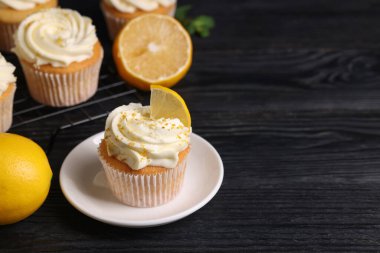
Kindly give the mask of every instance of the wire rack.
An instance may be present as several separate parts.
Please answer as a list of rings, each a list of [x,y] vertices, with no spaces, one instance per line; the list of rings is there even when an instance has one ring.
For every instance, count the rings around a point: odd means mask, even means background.
[[[101,70],[98,89],[95,95],[89,100],[76,106],[61,108],[54,108],[40,104],[32,99],[25,84],[25,81],[20,73],[18,73],[19,78],[17,82],[18,86],[14,102],[13,122],[11,130],[17,130],[17,128],[24,127],[29,124],[38,123],[48,120],[51,125],[51,135],[49,144],[46,150],[48,154],[52,149],[55,139],[61,130],[67,129],[73,127],[106,117],[110,111],[114,109],[116,104],[127,104],[131,102],[142,102],[143,98],[136,90],[125,85],[125,82],[119,79],[114,69],[113,65],[103,64]],[[7,55],[6,57],[17,64],[15,57],[11,55]]]

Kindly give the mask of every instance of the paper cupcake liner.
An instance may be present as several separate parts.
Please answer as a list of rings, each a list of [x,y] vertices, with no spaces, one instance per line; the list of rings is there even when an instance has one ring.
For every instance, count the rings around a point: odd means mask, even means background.
[[[109,35],[111,39],[113,41],[118,34],[120,30],[124,27],[126,23],[128,23],[131,19],[117,17],[115,16],[105,8],[104,9],[103,4],[101,4],[101,8],[105,19]],[[176,9],[176,6],[167,14],[173,17],[174,17]]]
[[[0,50],[3,51],[10,52],[11,50],[14,46],[14,40],[13,36],[17,29],[19,25],[19,23],[15,23],[11,24],[3,23],[0,22]]]
[[[12,84],[11,89],[12,89],[10,94],[0,100],[0,132],[5,132],[11,127],[13,115],[13,101],[16,88],[16,86]]]
[[[176,4],[173,9],[170,11],[168,15],[172,17],[175,17],[176,8]]]
[[[101,56],[96,63],[87,67],[74,72],[64,73],[51,73],[42,71],[32,66],[21,61],[21,63],[25,76],[30,94],[35,100],[43,104],[55,107],[62,107],[75,105],[87,100],[95,94],[98,86],[99,74],[102,60]]]
[[[118,200],[127,205],[137,207],[152,207],[161,205],[166,203],[173,199],[179,192],[182,186],[185,172],[186,170],[186,158],[179,164],[178,164],[176,168],[167,170],[167,172],[151,175],[138,175],[120,171],[111,167],[104,158],[100,154],[100,159],[113,194]]]
[[[106,23],[109,35],[112,41],[113,40],[114,40],[118,33],[124,26],[129,20],[124,18],[120,18],[115,16],[111,13],[107,11],[107,9],[102,6],[104,5],[101,5],[101,7],[103,14],[105,18]]]

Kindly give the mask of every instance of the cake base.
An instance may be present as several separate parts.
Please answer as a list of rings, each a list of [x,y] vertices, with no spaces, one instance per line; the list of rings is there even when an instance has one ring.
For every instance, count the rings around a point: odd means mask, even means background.
[[[109,185],[114,196],[121,202],[127,205],[137,207],[152,207],[164,204],[175,198],[182,188],[187,162],[187,157],[190,150],[190,147],[179,153],[179,161],[176,168],[172,169],[156,166],[148,166],[139,170],[133,170],[126,164],[108,155],[105,140],[102,140],[98,150],[100,160],[103,166]]]
[[[150,12],[138,10],[133,13],[123,13],[119,11],[112,6],[108,4],[105,0],[101,0],[101,9],[105,18],[110,38],[113,40],[115,39],[121,29],[131,20],[141,15],[146,14],[152,13],[159,14],[174,16],[176,8],[176,4],[171,5],[167,7],[162,6]]]
[[[30,94],[37,102],[54,107],[63,107],[75,105],[85,101],[92,97],[95,93],[98,86],[99,74],[103,56],[103,50],[101,45],[99,42],[94,45],[94,52],[92,57],[82,62],[75,62],[66,67],[54,67],[49,64],[40,66],[35,66],[31,63],[19,58],[22,67],[24,72]]]
[[[0,97],[0,132],[5,132],[11,127],[13,116],[13,104],[14,96],[16,89],[16,85],[14,84],[9,84],[8,88],[3,93]]]

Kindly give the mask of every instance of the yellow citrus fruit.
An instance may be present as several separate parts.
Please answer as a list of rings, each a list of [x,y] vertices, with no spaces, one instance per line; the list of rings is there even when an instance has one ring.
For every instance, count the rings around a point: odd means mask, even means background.
[[[0,133],[0,225],[10,224],[15,223],[26,218],[36,211],[42,204],[45,200],[48,194],[52,177],[52,172],[47,158],[41,147],[31,140],[15,134],[4,133]]]
[[[177,93],[171,89],[161,86],[156,85],[152,85],[151,88],[150,106],[151,112],[151,116],[153,119],[166,118],[177,118],[187,127],[191,127],[191,118],[190,113],[185,102],[181,96]]]
[[[166,87],[170,87],[174,85],[185,76],[191,66],[192,60],[192,42],[188,33],[177,20],[167,15],[151,14],[146,14],[132,20],[123,28],[114,42],[113,51],[113,55],[119,75],[132,85],[143,90],[149,90],[151,85],[161,85]]]

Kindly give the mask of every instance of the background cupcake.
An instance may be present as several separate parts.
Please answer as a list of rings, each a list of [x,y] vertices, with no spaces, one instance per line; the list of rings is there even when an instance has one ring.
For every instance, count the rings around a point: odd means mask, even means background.
[[[14,44],[13,35],[16,31],[21,21],[31,14],[39,11],[43,9],[49,8],[56,7],[58,0],[0,0],[0,50],[5,51],[10,51]]]
[[[13,74],[15,67],[10,63],[6,61],[4,57],[0,53],[0,132],[6,132],[10,127],[12,123],[13,105],[13,100],[16,88],[16,78]]]
[[[13,51],[17,54],[24,72],[30,93],[33,98],[40,103],[56,107],[69,106],[83,102],[93,96],[97,89],[100,68],[103,57],[103,49],[96,35],[95,29],[90,18],[81,16],[78,12],[68,9],[58,9],[54,8],[33,14],[24,20],[20,25],[15,36],[15,47]]]
[[[106,125],[105,137],[99,148],[99,155],[103,166],[111,189],[115,197],[125,204],[137,207],[151,207],[161,205],[173,199],[178,193],[182,185],[186,168],[186,159],[190,149],[189,142],[190,128],[184,126],[179,119],[162,118],[155,120],[150,117],[150,107],[132,103],[129,105],[116,108],[107,118]]]
[[[109,33],[111,39],[114,39],[118,33],[128,21],[143,14],[150,13],[164,14],[174,16],[176,7],[176,0],[101,0],[101,8],[105,17]]]

